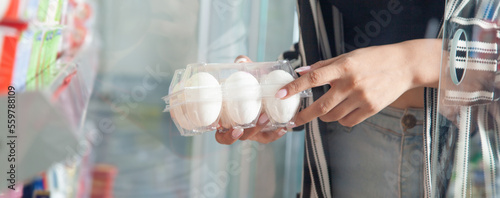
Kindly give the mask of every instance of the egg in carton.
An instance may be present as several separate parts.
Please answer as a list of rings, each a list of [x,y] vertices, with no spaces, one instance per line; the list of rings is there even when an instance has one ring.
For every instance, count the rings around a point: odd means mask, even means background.
[[[299,109],[301,102],[301,98],[312,97],[311,90],[307,90],[290,97],[284,100],[275,98],[276,92],[282,87],[297,78],[290,64],[286,61],[278,61],[275,62],[239,63],[221,64],[211,64],[201,63],[188,65],[185,70],[176,70],[167,96],[163,98],[167,104],[165,111],[169,111],[175,124],[183,136],[189,136],[215,130],[219,127],[225,130],[240,128],[242,129],[254,127],[262,113],[266,113],[271,121],[265,129],[270,130],[281,127],[288,127],[294,125],[294,118]]]

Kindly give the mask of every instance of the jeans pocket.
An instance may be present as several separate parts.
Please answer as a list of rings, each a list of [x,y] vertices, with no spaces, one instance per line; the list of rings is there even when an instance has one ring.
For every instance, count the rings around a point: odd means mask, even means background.
[[[377,132],[382,133],[387,135],[391,135],[402,136],[403,131],[399,124],[399,121],[395,119],[386,119],[386,120],[379,121],[381,120],[375,120],[378,122],[374,122],[374,120],[366,120],[358,125],[364,125],[367,127],[371,128],[371,130]]]

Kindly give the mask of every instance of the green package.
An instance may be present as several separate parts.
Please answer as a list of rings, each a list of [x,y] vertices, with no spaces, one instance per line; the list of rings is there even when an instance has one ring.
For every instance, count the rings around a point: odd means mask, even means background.
[[[63,4],[63,0],[59,0],[58,2],[57,11],[55,17],[55,21],[58,23],[60,23],[62,15]]]
[[[30,61],[27,74],[27,80],[26,89],[27,91],[36,89],[36,83],[35,79],[37,74],[37,71],[42,50],[44,32],[40,30],[39,30],[34,33],[33,44],[31,52]]]
[[[48,78],[49,82],[47,83],[51,83],[60,71],[59,65],[56,64],[57,58],[57,54],[60,44],[62,41],[62,31],[61,29],[57,29],[53,31],[53,37],[50,43],[50,45],[48,55],[48,68],[47,68],[50,75],[50,78]]]
[[[45,21],[47,17],[48,9],[50,0],[40,0],[39,4],[38,9],[37,17],[40,22],[45,22]]]
[[[42,60],[42,64],[41,77],[39,80],[40,84],[44,87],[48,85],[49,85],[52,80],[53,76],[50,68],[51,68],[53,63],[51,62],[53,54],[53,44],[54,30],[49,30],[46,34],[43,49],[43,54],[44,56]]]

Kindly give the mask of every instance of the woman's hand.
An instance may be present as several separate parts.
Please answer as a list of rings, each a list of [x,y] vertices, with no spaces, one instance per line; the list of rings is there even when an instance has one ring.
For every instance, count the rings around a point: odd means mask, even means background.
[[[378,112],[398,99],[403,93],[414,88],[426,86],[437,87],[439,76],[439,70],[441,50],[441,39],[419,39],[395,44],[362,48],[343,55],[316,63],[310,66],[302,67],[295,70],[303,76],[286,85],[276,94],[277,98],[285,99],[306,89],[327,84],[331,86],[330,90],[306,109],[298,113],[296,122],[297,126],[307,123],[317,117],[326,122],[339,121],[341,125],[352,127]]]
[[[255,127],[242,130],[240,129],[229,129],[228,131],[222,132],[223,128],[222,127],[218,129],[215,135],[216,141],[220,143],[220,144],[224,144],[228,145],[232,144],[238,140],[253,140],[262,143],[266,144],[274,141],[278,139],[284,135],[288,131],[284,128],[280,128],[274,131],[270,132],[260,132],[268,124],[269,120],[268,116],[264,113],[260,115],[260,116]],[[252,62],[247,56],[240,55],[236,58],[235,63]]]

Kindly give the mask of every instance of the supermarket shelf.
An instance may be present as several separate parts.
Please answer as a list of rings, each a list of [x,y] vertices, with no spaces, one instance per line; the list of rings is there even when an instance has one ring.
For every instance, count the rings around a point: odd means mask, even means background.
[[[15,134],[18,136],[16,142],[16,178],[17,182],[27,181],[45,170],[54,164],[71,160],[78,156],[81,150],[81,145],[84,140],[80,132],[85,118],[86,112],[92,89],[97,65],[89,65],[81,66],[75,63],[71,63],[62,65],[62,69],[50,86],[42,90],[25,92],[16,94],[16,129]],[[95,59],[94,64],[98,56],[90,59],[86,53],[96,53],[97,50],[91,49],[83,50],[72,60],[81,64],[90,64],[89,60]],[[7,158],[9,150],[3,140],[9,135],[7,131],[0,131],[0,156]],[[0,106],[1,112],[6,112],[7,104],[7,96],[0,96]],[[2,159],[0,166],[0,170],[9,170],[9,163],[5,163],[7,159]],[[6,180],[0,180],[0,192],[9,185]],[[7,112],[0,114],[0,120],[7,121]],[[0,128],[7,129],[6,122],[1,122]],[[83,61],[78,57],[84,57],[87,59]]]
[[[99,43],[94,26],[96,17],[92,13],[94,6],[93,2],[65,0],[60,1],[18,0],[2,0],[0,4],[0,26],[6,31],[12,31],[7,36],[0,34],[0,40],[9,38],[8,49],[0,53],[0,85],[4,88],[10,84],[15,85],[15,128],[12,135],[7,125],[9,120],[8,109],[8,97],[4,91],[0,93],[0,179],[0,192],[4,191],[11,184],[5,178],[11,177],[7,172],[11,170],[11,165],[15,165],[15,177],[16,183],[28,183],[34,178],[52,167],[59,166],[65,162],[78,164],[76,160],[88,154],[84,144],[87,143],[83,131],[87,108],[98,67],[99,53]],[[41,32],[42,37],[35,37],[31,32]],[[15,148],[8,144],[10,140],[15,140]],[[24,68],[28,69],[37,67],[26,74]],[[10,156],[10,153],[15,154],[15,163]],[[6,68],[13,71],[2,70],[1,68]],[[60,30],[55,34],[55,29]]]

